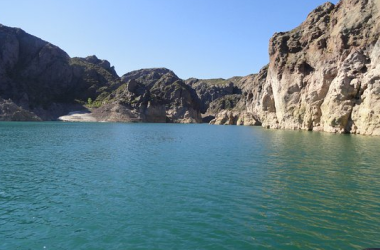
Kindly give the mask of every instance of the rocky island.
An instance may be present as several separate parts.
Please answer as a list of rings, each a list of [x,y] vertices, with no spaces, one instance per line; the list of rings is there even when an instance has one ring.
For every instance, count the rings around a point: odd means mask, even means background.
[[[29,34],[20,29],[0,25],[0,121],[47,121],[51,120],[135,122],[190,123],[209,122],[213,124],[246,125],[260,125],[267,128],[284,129],[294,129],[372,135],[380,135],[380,0],[341,0],[337,5],[326,3],[312,11],[300,26],[288,32],[275,33],[269,43],[270,63],[263,67],[259,73],[243,77],[235,77],[228,79],[181,79],[172,71],[164,68],[144,69],[131,72],[119,77],[108,60],[101,60],[94,56],[83,58],[70,58],[67,53],[58,47]]]

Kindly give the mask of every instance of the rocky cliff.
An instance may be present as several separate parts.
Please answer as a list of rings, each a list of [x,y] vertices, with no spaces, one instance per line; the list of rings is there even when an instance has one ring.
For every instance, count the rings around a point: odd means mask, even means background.
[[[27,33],[20,29],[12,28],[0,25],[0,120],[15,121],[30,121],[55,120],[61,116],[76,111],[93,112],[92,120],[105,121],[175,122],[201,122],[200,107],[200,102],[194,90],[177,77],[172,71],[165,69],[150,69],[137,71],[129,73],[120,78],[108,61],[99,59],[95,56],[90,56],[86,58],[71,58],[60,48]]]
[[[241,77],[231,77],[233,78],[225,79],[220,78],[216,79],[203,79],[191,78],[186,80],[185,83],[194,89],[200,101],[200,109],[203,118],[203,122],[209,122],[220,112],[226,110],[230,110],[234,108],[237,104],[241,98],[241,88],[240,83]]]
[[[21,30],[0,25],[0,120],[54,120],[59,116],[77,110],[90,110],[92,119],[100,121],[175,122],[197,122],[210,121],[215,124],[261,125],[267,128],[286,129],[295,129],[373,135],[380,135],[380,0],[341,0],[337,5],[326,3],[313,10],[300,26],[290,31],[277,33],[270,39],[269,48],[270,62],[259,73],[240,78],[203,80],[192,78],[185,81],[179,79],[171,70],[160,68],[134,71],[119,77],[109,62],[92,56],[85,58],[70,58],[64,51],[49,43],[28,34]]]
[[[107,121],[124,121],[172,123],[198,123],[202,122],[200,111],[200,102],[194,90],[187,85],[170,70],[163,68],[158,68],[154,69],[145,69],[131,72],[121,77],[122,84],[114,91],[109,95],[104,98],[102,107],[94,112],[95,116],[100,120]]]
[[[100,94],[109,90],[120,82],[119,78],[107,60],[102,61],[93,56],[86,58],[71,58],[60,48],[31,35],[20,29],[12,28],[0,25],[0,120],[52,120],[75,109],[84,109],[83,105],[90,98],[96,99]]]
[[[254,119],[265,127],[273,128],[314,130],[332,132],[380,135],[380,35],[380,0],[342,0],[336,5],[326,3],[314,10],[300,26],[288,32],[277,33],[271,38],[269,48],[270,62],[268,67],[264,67],[257,76],[246,78],[246,85],[244,89],[244,99],[240,102],[246,106],[246,113],[251,114]],[[221,113],[217,118],[224,117]]]
[[[0,112],[1,117],[9,117],[5,119],[26,120],[32,117],[37,119],[41,119],[32,112],[32,110],[45,116],[43,111],[53,107],[53,103],[57,101],[64,102],[69,98],[69,89],[73,87],[71,84],[72,74],[70,67],[70,59],[68,55],[57,47],[41,40],[26,33],[20,29],[11,28],[0,25],[0,92],[2,108]],[[23,111],[22,113],[18,112],[17,118],[12,118],[12,112],[4,107],[10,107],[9,105]],[[21,114],[26,114],[22,118]]]
[[[240,81],[241,77],[234,77],[229,79],[203,79],[191,78],[185,81],[185,82],[195,90],[201,101],[201,111],[203,114],[206,113],[211,103],[216,100],[223,97],[228,95],[232,95],[236,94],[237,95],[241,94],[241,90],[238,85],[239,81]]]
[[[293,129],[321,130],[332,132],[346,132],[368,134],[380,134],[379,109],[375,109],[380,92],[376,89],[380,87],[379,75],[379,45],[380,23],[379,8],[380,4],[378,0],[342,0],[337,6],[327,3],[314,10],[300,26],[290,32],[274,34],[270,42],[270,62],[266,84],[272,87],[276,119],[262,121],[266,126]]]
[[[261,117],[256,116],[258,115],[257,109],[260,109],[261,103],[257,100],[261,100],[263,97],[262,92],[263,86],[266,80],[267,72],[267,65],[257,74],[250,75],[242,78],[240,80],[237,84],[241,89],[242,92],[241,97],[232,109],[225,109],[220,111],[216,114],[215,119],[210,121],[211,124],[222,125],[247,125],[245,126],[261,125]],[[264,101],[267,103],[272,98],[269,91]],[[255,103],[255,105],[251,104]]]

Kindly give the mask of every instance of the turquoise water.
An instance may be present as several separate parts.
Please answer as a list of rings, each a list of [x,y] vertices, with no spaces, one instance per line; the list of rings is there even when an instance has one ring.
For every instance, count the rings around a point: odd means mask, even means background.
[[[335,135],[323,133],[266,130],[258,127],[157,124],[61,123],[0,123],[0,249],[362,249],[368,247],[380,247],[380,138],[374,137]]]

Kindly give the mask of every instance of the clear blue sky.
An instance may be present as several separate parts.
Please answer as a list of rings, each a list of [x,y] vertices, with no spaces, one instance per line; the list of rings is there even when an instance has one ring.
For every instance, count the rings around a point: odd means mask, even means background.
[[[205,78],[226,78],[238,75],[242,76],[258,72],[261,67],[268,63],[268,42],[274,32],[287,31],[299,25],[314,8],[325,2],[324,0],[161,0],[47,0],[1,0],[0,15],[0,23],[7,26],[18,27],[58,46],[64,50],[72,57],[76,56],[83,57],[95,54],[100,58],[109,60],[115,67],[119,75],[141,68],[164,67],[171,69],[180,77],[185,79],[190,77]]]

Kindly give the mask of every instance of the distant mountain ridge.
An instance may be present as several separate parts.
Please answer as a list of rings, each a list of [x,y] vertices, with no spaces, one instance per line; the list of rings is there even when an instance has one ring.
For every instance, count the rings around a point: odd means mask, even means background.
[[[211,79],[205,80],[193,78],[185,80],[179,78],[170,70],[163,68],[137,70],[119,77],[109,62],[93,56],[85,58],[71,58],[60,48],[27,33],[20,29],[0,25],[0,120],[19,121],[30,121],[54,120],[73,111],[91,112],[96,121],[196,123],[207,122],[214,124],[247,125],[261,125],[268,128],[294,129],[374,135],[380,135],[380,0],[341,0],[337,5],[326,3],[313,10],[300,26],[288,32],[275,33],[269,44],[270,63],[257,74],[227,79]]]

